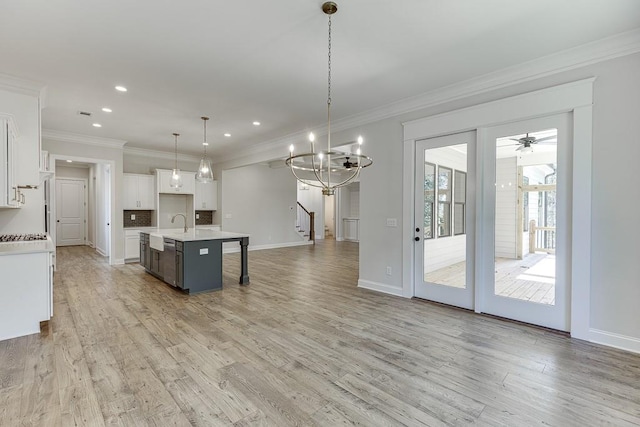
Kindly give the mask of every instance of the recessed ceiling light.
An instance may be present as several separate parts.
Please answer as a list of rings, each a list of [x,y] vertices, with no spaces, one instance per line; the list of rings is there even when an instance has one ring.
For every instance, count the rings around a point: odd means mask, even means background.
[[[66,160],[66,162],[70,163],[74,162],[71,160]]]
[[[224,136],[227,137],[231,137],[231,134],[229,133],[225,133]]]
[[[102,125],[98,123],[93,123],[93,126],[98,128],[102,127]]]
[[[261,123],[258,121],[254,121],[253,124],[255,126],[259,126]]]
[[[115,86],[115,89],[118,91],[123,92],[127,92],[127,88],[123,86]]]
[[[107,107],[103,107],[102,110],[104,112],[109,113],[113,112],[111,111],[113,110]]]

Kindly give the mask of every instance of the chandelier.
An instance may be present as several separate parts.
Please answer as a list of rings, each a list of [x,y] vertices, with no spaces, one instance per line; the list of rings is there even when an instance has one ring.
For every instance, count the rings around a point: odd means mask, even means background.
[[[200,117],[203,121],[204,125],[204,140],[203,144],[204,148],[204,152],[196,175],[196,181],[203,183],[207,183],[212,182],[214,178],[210,160],[208,159],[206,151],[208,145],[206,137],[206,125],[209,118],[207,117]]]
[[[369,166],[373,163],[372,159],[362,154],[360,149],[364,139],[359,135],[356,144],[350,145],[348,149],[332,150],[331,145],[331,23],[331,17],[337,10],[337,4],[333,2],[325,2],[322,6],[322,10],[328,17],[328,85],[327,108],[327,150],[316,151],[315,144],[315,137],[313,133],[308,134],[311,147],[311,152],[294,155],[294,145],[290,146],[289,156],[285,161],[298,181],[305,185],[322,188],[322,194],[328,196],[335,195],[335,189],[349,184],[358,178],[362,169]]]
[[[178,168],[178,139],[179,133],[173,133],[175,141],[175,159],[174,168],[172,171],[170,182],[170,188],[175,188],[177,192],[183,185],[180,171]]]

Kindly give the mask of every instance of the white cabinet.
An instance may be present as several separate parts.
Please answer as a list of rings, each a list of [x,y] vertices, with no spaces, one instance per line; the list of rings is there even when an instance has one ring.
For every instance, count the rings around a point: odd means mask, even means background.
[[[21,206],[21,202],[24,201],[24,196],[21,195],[15,180],[16,172],[16,148],[15,143],[17,136],[17,131],[13,119],[8,115],[0,114],[0,188],[0,208],[16,208]]]
[[[150,175],[134,174],[125,173],[123,176],[124,199],[123,204],[123,210],[155,210],[155,183],[154,176]]]
[[[170,182],[172,174],[172,170],[156,169],[158,193],[188,194],[195,194],[195,172],[181,171],[181,174],[183,186],[178,189],[170,187]]]
[[[52,302],[53,298],[53,284],[52,275],[53,269],[51,252],[40,252],[36,253],[4,254],[0,255],[0,271],[2,271],[2,280],[0,280],[0,328],[0,340],[8,339],[40,332],[40,322],[49,320],[53,314]]]
[[[140,230],[124,230],[125,238],[125,260],[135,261],[139,260],[140,254],[140,246],[139,238]]]
[[[194,204],[195,210],[217,210],[217,181],[213,181],[208,183],[195,182],[195,189]]]

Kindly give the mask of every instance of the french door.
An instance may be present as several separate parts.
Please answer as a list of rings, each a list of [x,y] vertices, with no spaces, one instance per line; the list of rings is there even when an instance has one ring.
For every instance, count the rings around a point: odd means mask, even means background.
[[[569,331],[570,247],[570,205],[572,140],[570,114],[561,114],[463,133],[417,141],[415,157],[414,296],[430,300],[564,331]]]
[[[572,151],[571,118],[568,113],[489,128],[482,131],[479,143],[480,161],[483,166],[481,181],[481,208],[478,213],[481,220],[478,232],[478,250],[479,311],[563,331],[569,331],[569,276],[570,219],[571,210],[569,193],[572,184],[570,161]]]
[[[415,283],[414,296],[421,298],[469,309],[474,308],[474,246],[475,214],[475,160],[476,132],[464,133],[423,140],[416,143],[416,192],[414,241],[415,241]]]

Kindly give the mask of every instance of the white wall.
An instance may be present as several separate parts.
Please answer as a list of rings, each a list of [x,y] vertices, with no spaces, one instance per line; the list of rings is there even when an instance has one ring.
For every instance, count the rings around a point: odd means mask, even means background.
[[[296,231],[295,226],[296,219],[297,183],[295,179],[287,168],[272,169],[268,166],[259,164],[222,171],[222,229],[226,231],[246,233],[250,234],[250,247],[271,246],[284,246],[304,243]]]

